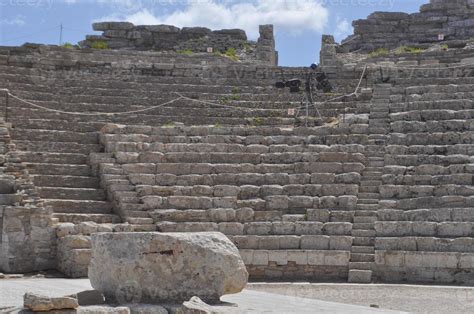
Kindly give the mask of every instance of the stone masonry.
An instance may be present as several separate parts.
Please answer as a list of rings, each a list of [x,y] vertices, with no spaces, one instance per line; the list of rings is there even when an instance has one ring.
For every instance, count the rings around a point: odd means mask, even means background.
[[[125,22],[102,22],[93,24],[94,31],[103,31],[103,35],[90,35],[79,44],[84,47],[94,47],[94,42],[106,43],[108,48],[112,49],[145,50],[185,52],[189,54],[194,53],[209,53],[208,49],[211,48],[213,54],[220,53],[225,54],[231,49],[235,49],[241,59],[248,61],[254,61],[262,64],[277,65],[278,60],[275,45],[272,25],[264,25],[260,26],[260,37],[257,42],[249,41],[244,30],[236,29],[226,29],[213,31],[204,27],[185,27],[181,29],[177,27],[169,25],[146,25],[136,26],[131,23]]]
[[[466,40],[474,37],[474,2],[471,0],[454,0],[450,1],[442,0],[430,0],[430,3],[422,6],[419,13],[410,14],[399,12],[376,12],[371,14],[367,19],[357,20],[353,22],[354,30],[354,34],[341,42],[340,52],[359,51],[373,51],[379,48],[396,48],[404,45],[426,47],[431,44],[439,42],[447,42],[457,40]]]
[[[347,280],[351,282],[417,282],[474,284],[474,251],[473,128],[474,44],[468,39],[451,40],[444,49],[437,42],[418,53],[391,53],[374,56],[363,51],[343,53],[332,36],[324,36],[320,64],[334,87],[333,94],[314,93],[316,108],[308,108],[309,118],[301,109],[301,95],[274,88],[275,81],[307,76],[309,69],[272,66],[274,42],[270,26],[261,27],[261,44],[269,49],[256,49],[267,61],[261,63],[238,61],[205,53],[187,56],[171,51],[72,49],[47,46],[0,47],[0,85],[14,95],[37,105],[33,106],[2,91],[0,99],[1,111],[6,123],[2,128],[2,199],[0,268],[6,272],[56,268],[71,277],[86,276],[91,254],[91,235],[100,232],[222,232],[237,246],[252,280]],[[455,1],[432,1],[422,12],[436,9],[450,21],[457,21],[471,2]]]

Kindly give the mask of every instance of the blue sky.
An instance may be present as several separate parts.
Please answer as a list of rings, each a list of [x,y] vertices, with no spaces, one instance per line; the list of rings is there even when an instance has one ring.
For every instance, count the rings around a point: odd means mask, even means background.
[[[231,28],[244,28],[252,40],[258,38],[258,24],[275,24],[277,47],[280,53],[280,65],[295,66],[301,65],[306,66],[317,60],[322,34],[334,34],[338,42],[352,33],[351,21],[363,18],[375,11],[392,11],[417,12],[422,4],[430,2],[426,0],[245,0],[241,1],[233,0],[0,0],[0,45],[14,46],[29,42],[52,44],[59,44],[59,25],[63,24],[63,41],[74,43],[84,39],[86,34],[100,34],[92,31],[91,24],[96,21],[113,20],[127,20],[137,24],[172,24],[180,27],[187,26],[205,26],[212,29]]]

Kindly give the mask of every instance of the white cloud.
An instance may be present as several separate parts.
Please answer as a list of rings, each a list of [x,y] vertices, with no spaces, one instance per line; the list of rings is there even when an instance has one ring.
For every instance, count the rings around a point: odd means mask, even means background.
[[[18,26],[22,26],[26,24],[25,16],[21,15],[18,15],[10,19],[0,19],[0,25]]]
[[[262,24],[274,24],[277,31],[297,34],[307,30],[322,32],[328,21],[329,11],[325,8],[320,0],[257,0],[240,2],[207,0],[191,1],[184,9],[178,9],[167,14],[155,14],[151,7],[142,7],[136,11],[127,13],[119,10],[115,11],[113,15],[102,18],[99,20],[123,20],[131,22],[137,25],[144,24],[168,24],[180,27],[189,26],[204,26],[212,29],[235,28],[240,28],[245,30],[251,39],[258,38],[258,26]],[[113,0],[114,2],[123,4],[132,0]]]
[[[336,40],[340,41],[348,36],[352,33],[353,28],[350,22],[346,19],[340,19],[338,16],[336,19],[337,26],[334,35],[336,39]]]

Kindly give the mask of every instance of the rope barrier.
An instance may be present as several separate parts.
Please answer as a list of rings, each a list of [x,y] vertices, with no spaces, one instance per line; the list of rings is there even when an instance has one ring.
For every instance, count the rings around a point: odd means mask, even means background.
[[[253,111],[259,110],[286,111],[286,109],[259,109],[236,106],[232,106],[214,103],[214,102],[205,101],[189,98],[177,92],[172,92],[178,96],[180,96],[172,100],[158,105],[143,109],[123,112],[110,112],[106,113],[98,112],[94,113],[80,112],[70,112],[61,110],[53,109],[38,105],[14,95],[8,92],[8,95],[17,100],[24,103],[37,108],[48,111],[59,113],[72,115],[95,116],[104,115],[108,116],[115,115],[122,115],[146,112],[171,104],[182,99],[203,104],[226,108],[233,109],[239,109]],[[320,105],[351,96],[357,96],[364,77],[369,65],[370,64],[365,64],[360,78],[354,92],[329,99],[322,102],[313,103],[313,107],[318,111],[316,105]],[[466,67],[474,64],[466,64],[450,67],[449,68],[455,68]],[[304,108],[307,106],[300,106],[302,107],[292,108],[299,110]],[[404,67],[407,69],[413,69],[413,67]],[[388,67],[392,69],[397,67]],[[444,68],[448,69],[448,67]]]

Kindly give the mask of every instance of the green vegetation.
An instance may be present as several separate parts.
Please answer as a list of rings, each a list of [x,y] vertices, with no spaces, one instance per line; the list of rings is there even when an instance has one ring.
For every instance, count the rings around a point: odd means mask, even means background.
[[[239,94],[240,93],[240,89],[237,87],[233,87],[232,92],[232,94],[236,95],[234,94]]]
[[[304,221],[308,221],[308,215],[306,212],[304,215]]]
[[[248,54],[252,52],[252,48],[250,44],[247,42],[245,42],[244,45],[245,52],[248,53]]]
[[[61,46],[68,49],[73,49],[74,47],[74,45],[68,42],[65,43]]]
[[[100,49],[102,50],[109,49],[109,47],[108,42],[104,41],[96,41],[92,42],[91,48],[96,49]]]
[[[226,52],[225,51],[225,56],[235,61],[239,61],[240,59],[238,55],[237,54],[237,49],[235,48],[228,48]]]
[[[369,57],[373,58],[382,57],[388,56],[390,52],[389,51],[387,48],[380,48],[374,51],[369,54]]]
[[[220,122],[218,121],[217,121],[214,127],[217,128],[221,128],[222,126]]]
[[[413,54],[419,54],[423,52],[424,50],[424,49],[416,47],[402,46],[396,50],[397,55],[398,54],[408,53]]]
[[[175,127],[175,123],[173,122],[168,122],[162,126],[164,127],[162,128],[173,128]]]
[[[194,54],[194,52],[192,50],[188,49],[184,50],[182,50],[178,51],[179,54],[184,55],[190,56]]]
[[[447,49],[448,51],[449,47],[447,44],[443,44],[441,47],[441,49],[446,51]]]
[[[255,117],[257,118],[254,118],[254,124],[255,126],[259,126],[263,124],[264,121],[263,118],[259,117]]]

